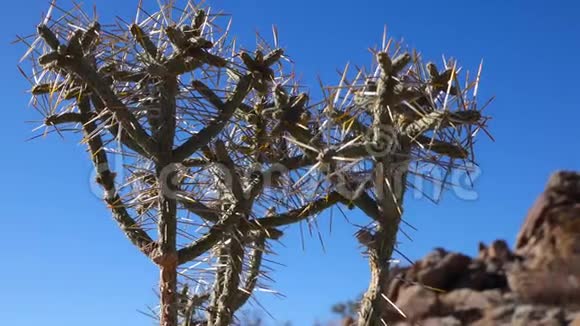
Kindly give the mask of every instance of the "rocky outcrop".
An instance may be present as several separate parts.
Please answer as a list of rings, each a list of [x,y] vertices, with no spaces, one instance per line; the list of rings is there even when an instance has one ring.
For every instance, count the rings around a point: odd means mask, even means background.
[[[555,276],[544,271],[534,270],[526,271],[519,266],[527,266],[526,257],[511,252],[504,241],[498,239],[489,246],[481,244],[479,257],[471,258],[461,254],[437,249],[411,267],[399,270],[388,282],[390,286],[390,298],[400,311],[393,307],[384,318],[389,325],[481,325],[571,325],[575,319],[580,321],[580,300],[574,297],[580,290],[567,284],[557,284],[564,281],[564,277],[549,279]],[[518,277],[514,284],[514,274]]]
[[[544,191],[538,198],[530,210],[518,235],[515,246],[516,252],[529,257],[534,256],[549,256],[558,255],[563,257],[580,255],[580,219],[580,174],[568,171],[558,171],[551,175]]]
[[[390,325],[523,325],[580,325],[580,173],[559,170],[550,177],[545,190],[539,197],[528,213],[512,251],[504,240],[497,240],[488,245],[479,243],[479,256],[472,257],[438,248],[409,267],[393,269],[385,287],[388,291],[387,296],[393,304],[384,319]]]
[[[413,324],[450,325],[462,325],[473,324],[486,318],[487,312],[508,301],[508,297],[513,294],[509,289],[506,271],[508,266],[521,259],[510,251],[505,241],[499,240],[488,246],[480,243],[480,253],[478,257],[474,258],[458,253],[450,252],[440,248],[436,249],[424,258],[416,262],[413,266],[400,270],[388,280],[389,286],[388,296],[400,311],[393,307],[384,318],[388,323],[399,322],[399,325]]]
[[[527,301],[564,305],[580,303],[580,173],[565,171],[558,171],[551,176],[544,191],[536,201],[525,220],[515,244],[515,251],[526,259],[520,263],[515,264],[508,274],[508,279],[511,289],[518,294],[521,299]]]

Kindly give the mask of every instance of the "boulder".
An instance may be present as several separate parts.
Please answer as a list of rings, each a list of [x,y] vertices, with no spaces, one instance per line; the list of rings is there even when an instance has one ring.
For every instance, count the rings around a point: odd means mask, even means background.
[[[464,274],[471,262],[471,258],[465,255],[457,253],[448,253],[436,263],[417,272],[417,281],[427,286],[442,290],[448,290],[452,288],[457,280]]]
[[[401,291],[395,304],[407,317],[412,322],[420,320],[427,316],[428,316],[437,312],[438,304],[437,296],[434,291],[429,290],[422,286],[418,285],[414,285],[405,288]]]
[[[580,229],[580,173],[568,171],[557,171],[551,175],[543,193],[537,199],[530,210],[516,239],[515,248],[518,254],[536,258],[553,255],[566,256],[580,253],[580,240],[578,236]]]
[[[505,240],[497,240],[488,245],[480,243],[477,257],[472,258],[463,254],[437,248],[410,267],[395,267],[383,286],[387,291],[388,297],[409,317],[405,320],[390,306],[384,320],[390,325],[450,325],[473,325],[482,326],[493,325],[552,326],[565,325],[580,326],[580,173],[566,171],[558,171],[551,175],[544,190],[527,214],[512,251]]]

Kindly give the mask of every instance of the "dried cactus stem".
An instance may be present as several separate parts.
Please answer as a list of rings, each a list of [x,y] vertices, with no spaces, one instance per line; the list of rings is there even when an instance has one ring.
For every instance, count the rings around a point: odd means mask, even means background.
[[[160,281],[161,321],[160,325],[165,326],[177,326],[177,268],[178,264],[177,243],[176,239],[177,235],[176,201],[167,195],[162,193],[159,200],[159,205],[160,215],[158,224],[159,252],[161,259],[155,261],[160,267]]]
[[[387,229],[378,226],[373,237],[375,240],[374,246],[369,247],[369,264],[371,273],[371,277],[369,282],[369,286],[360,303],[359,313],[358,326],[367,326],[384,325],[381,319],[387,306],[385,299],[383,297],[386,293],[386,289],[383,289],[384,280],[388,279],[389,267],[388,263],[394,248],[396,237],[396,230],[398,227],[391,227]]]
[[[160,267],[160,297],[161,305],[160,326],[177,326],[178,318],[177,281],[178,277],[177,268],[178,264],[177,241],[177,202],[175,198],[175,191],[178,190],[173,178],[177,167],[171,163],[174,143],[176,123],[176,97],[178,90],[177,79],[173,75],[165,79],[160,90],[161,95],[159,105],[159,119],[160,127],[152,132],[154,141],[159,146],[155,155],[158,159],[156,170],[156,177],[160,184],[159,209],[160,214],[157,227],[158,229],[159,253],[163,259],[156,262]]]
[[[407,157],[410,153],[410,143],[398,130],[393,127],[392,112],[389,110],[395,99],[393,74],[401,70],[411,60],[407,54],[396,59],[394,65],[386,53],[381,52],[376,56],[382,70],[378,85],[379,99],[373,109],[373,139],[376,144],[383,142],[383,154],[375,157],[375,165],[374,170],[375,180],[374,185],[377,199],[375,205],[377,211],[375,231],[372,244],[368,247],[371,276],[368,288],[360,304],[358,326],[367,326],[384,325],[382,318],[388,306],[384,297],[387,292],[382,285],[388,277],[389,271],[389,263],[396,244],[396,238],[402,213],[402,204],[405,188],[406,173],[408,164],[400,157]],[[405,166],[403,173],[399,173],[398,168]]]
[[[213,323],[209,322],[209,326],[230,326],[235,312],[236,311],[238,295],[238,288],[240,284],[241,274],[243,266],[244,248],[240,241],[237,238],[233,237],[229,239],[227,258],[227,266],[224,273],[223,282],[221,286],[222,290],[217,298],[216,307],[215,320]]]
[[[160,326],[178,326],[178,312],[177,289],[177,262],[176,253],[160,262]]]
[[[387,293],[387,289],[383,289],[382,285],[389,275],[389,265],[396,243],[396,238],[401,218],[401,210],[402,200],[404,193],[403,181],[406,177],[406,173],[400,176],[396,175],[393,177],[389,176],[391,187],[382,192],[382,196],[379,197],[380,201],[374,205],[378,210],[378,215],[375,219],[377,224],[374,235],[372,236],[373,242],[368,248],[369,254],[369,261],[371,276],[368,288],[360,304],[358,326],[366,326],[383,325],[382,316],[384,316],[388,305],[384,297]],[[395,178],[400,178],[403,180],[395,180]],[[359,201],[354,202],[359,205]],[[380,173],[381,177],[385,174]]]

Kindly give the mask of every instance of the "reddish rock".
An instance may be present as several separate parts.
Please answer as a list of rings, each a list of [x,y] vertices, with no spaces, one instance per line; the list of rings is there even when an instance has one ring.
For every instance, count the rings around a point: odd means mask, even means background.
[[[516,252],[523,255],[543,256],[546,251],[553,251],[561,240],[554,234],[554,230],[561,229],[564,233],[568,232],[575,234],[573,242],[578,246],[568,245],[571,247],[580,248],[578,233],[580,229],[580,174],[568,171],[557,171],[551,175],[544,191],[538,198],[530,210],[519,233],[515,244]]]
[[[454,284],[467,269],[471,261],[471,258],[465,255],[457,253],[451,253],[446,255],[438,262],[429,268],[422,270],[417,273],[417,278],[420,283],[441,290],[448,290],[452,288]]]
[[[384,285],[389,298],[409,317],[405,320],[391,307],[384,320],[390,325],[454,326],[459,325],[483,326],[494,325],[580,326],[580,254],[580,173],[560,171],[551,175],[544,192],[538,198],[528,214],[516,240],[515,251],[511,251],[506,241],[497,240],[488,245],[480,243],[478,256],[473,259],[465,255],[437,248],[410,267],[394,268]]]
[[[497,302],[501,301],[501,293],[498,291],[477,291],[470,289],[458,289],[442,295],[440,297],[440,301],[445,311],[449,311],[451,312],[460,310],[483,309],[488,309],[494,306]]]
[[[567,267],[567,262],[561,262],[561,264],[554,264],[552,268],[533,268],[529,269],[524,266],[516,266],[507,272],[510,289],[516,294],[518,299],[523,302],[530,303],[560,305],[570,305],[580,303],[580,275],[575,271],[570,271]]]
[[[417,321],[422,319],[427,316],[436,312],[438,304],[438,301],[435,292],[428,290],[422,286],[417,285],[413,285],[402,290],[399,294],[399,296],[396,302],[396,306],[404,313],[410,321]]]

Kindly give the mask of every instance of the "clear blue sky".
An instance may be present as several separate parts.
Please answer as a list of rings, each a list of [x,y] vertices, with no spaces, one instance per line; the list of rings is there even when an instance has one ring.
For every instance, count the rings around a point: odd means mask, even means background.
[[[481,175],[476,181],[477,199],[465,201],[448,192],[438,207],[423,199],[409,199],[405,216],[419,231],[406,230],[414,237],[412,242],[401,237],[401,249],[413,259],[418,259],[437,245],[475,255],[478,242],[503,238],[512,243],[527,210],[544,185],[550,172],[557,169],[580,169],[579,123],[580,29],[580,9],[576,1],[341,1],[217,1],[208,1],[211,6],[233,14],[233,30],[243,44],[252,47],[256,29],[269,36],[271,23],[278,26],[282,45],[296,62],[296,69],[312,87],[318,73],[325,82],[337,83],[336,70],[349,61],[360,65],[369,63],[370,57],[366,49],[380,42],[384,24],[388,25],[390,35],[404,40],[422,52],[425,58],[439,61],[442,55],[457,57],[466,69],[475,70],[481,59],[485,62],[480,91],[483,99],[494,95],[498,98],[486,112],[493,117],[489,127],[496,139],[495,144],[483,136],[477,146]],[[49,3],[43,0],[20,0],[4,2],[0,33],[3,76],[0,80],[3,97],[0,168],[3,174],[0,195],[1,212],[0,325],[151,325],[150,319],[136,312],[155,302],[156,269],[133,248],[117,228],[104,206],[92,193],[90,187],[91,168],[87,155],[74,136],[62,140],[57,135],[25,143],[36,124],[26,124],[24,120],[39,120],[39,115],[28,106],[27,84],[14,67],[23,51],[23,46],[8,45],[15,35],[32,33]],[[367,265],[360,255],[352,235],[355,230],[339,218],[335,218],[332,235],[328,230],[328,214],[320,219],[326,247],[325,254],[315,237],[305,239],[305,251],[300,250],[298,227],[287,233],[274,260],[286,266],[276,266],[276,289],[285,294],[285,300],[262,295],[261,301],[279,321],[292,320],[295,325],[311,325],[315,319],[326,320],[331,317],[329,310],[332,303],[354,297],[365,289],[368,276]],[[137,1],[111,1],[97,0],[96,4],[103,16],[132,17]],[[351,220],[364,219],[361,215],[352,212]]]

